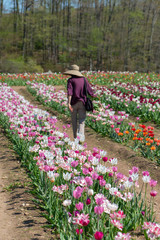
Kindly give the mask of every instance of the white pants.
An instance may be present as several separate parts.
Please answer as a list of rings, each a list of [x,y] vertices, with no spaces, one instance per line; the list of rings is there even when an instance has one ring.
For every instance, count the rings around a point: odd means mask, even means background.
[[[86,110],[84,105],[82,101],[78,101],[76,104],[72,105],[73,111],[72,113],[71,111],[71,116],[72,124],[73,134],[74,138],[77,138],[77,133],[78,133],[84,136],[85,119],[86,117]],[[78,120],[78,125],[77,123]]]

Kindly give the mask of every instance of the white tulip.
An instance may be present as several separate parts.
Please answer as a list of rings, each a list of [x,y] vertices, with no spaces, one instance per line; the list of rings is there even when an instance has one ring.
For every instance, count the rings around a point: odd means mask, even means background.
[[[63,173],[63,176],[64,180],[69,181],[71,178],[71,173],[67,172],[68,173]]]
[[[71,200],[67,199],[63,201],[62,205],[66,207],[71,205]]]
[[[95,193],[94,192],[93,189],[89,189],[88,191],[88,195],[91,196]]]

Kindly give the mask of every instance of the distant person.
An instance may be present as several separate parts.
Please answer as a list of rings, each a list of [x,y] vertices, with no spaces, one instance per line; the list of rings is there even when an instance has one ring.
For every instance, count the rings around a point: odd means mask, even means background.
[[[71,113],[72,126],[74,139],[76,139],[78,135],[82,143],[85,139],[84,129],[85,125],[86,113],[85,105],[84,105],[86,100],[86,96],[84,93],[84,77],[79,70],[79,67],[76,65],[71,65],[70,69],[64,72],[63,74],[65,75],[69,75],[72,76],[68,79],[67,86],[67,91],[68,103],[68,107]],[[88,94],[91,96],[94,96],[94,93],[87,79],[85,77]],[[78,123],[77,125],[77,121],[78,119]]]

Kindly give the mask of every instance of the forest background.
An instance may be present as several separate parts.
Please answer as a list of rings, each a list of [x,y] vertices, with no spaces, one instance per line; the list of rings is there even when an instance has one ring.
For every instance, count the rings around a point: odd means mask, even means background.
[[[40,72],[49,71],[58,72],[63,70],[73,63],[80,65],[81,70],[125,71],[152,72],[156,72],[160,73],[160,0],[72,0],[0,0],[0,72],[18,73],[23,72]]]

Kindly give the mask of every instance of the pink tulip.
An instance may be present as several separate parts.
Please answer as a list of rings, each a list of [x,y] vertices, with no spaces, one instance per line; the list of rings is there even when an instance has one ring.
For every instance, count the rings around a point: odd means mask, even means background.
[[[50,167],[47,165],[44,166],[44,171],[46,172],[50,171]]]
[[[92,172],[93,170],[93,168],[91,167],[87,169],[90,171],[88,172]]]
[[[118,168],[114,166],[112,168],[113,172],[117,172]]]
[[[93,185],[93,181],[91,177],[85,177],[85,182],[86,180],[87,184],[88,187]]]
[[[98,176],[98,180],[102,180],[103,179],[103,175],[99,175],[101,176]]]
[[[83,233],[83,229],[76,229],[76,232],[78,235]]]
[[[150,175],[148,171],[143,171],[142,174],[144,176],[149,176]]]
[[[73,211],[74,216],[76,217],[81,213],[79,211]]]
[[[115,240],[130,240],[131,238],[131,237],[129,233],[126,233],[118,232],[116,236],[115,235]]]
[[[95,180],[98,178],[98,175],[95,171],[92,175],[92,179]]]
[[[90,171],[86,168],[82,168],[84,169],[82,170],[84,175],[87,175],[89,172]]]
[[[94,238],[97,240],[101,240],[102,239],[104,235],[103,232],[98,232],[98,231],[94,234]]]
[[[113,177],[113,173],[110,172],[108,175],[109,177]]]
[[[134,173],[138,173],[139,169],[138,168],[134,166],[133,168],[132,166],[132,169]]]
[[[145,211],[141,211],[141,213],[144,217],[145,214]]]
[[[157,195],[157,192],[153,190],[150,192],[150,194],[153,198],[154,197]]]
[[[77,199],[80,198],[83,191],[83,188],[79,187],[77,187],[73,192],[73,197]]]
[[[87,226],[89,223],[90,222],[89,218],[89,214],[86,214],[86,215],[82,213],[83,214],[79,214],[78,213],[77,218],[73,219],[76,223],[82,226]]]
[[[71,164],[72,167],[77,167],[79,163],[77,162],[79,161],[75,161],[71,162]]]
[[[106,181],[104,179],[100,179],[99,182],[100,186],[105,186],[106,185]]]
[[[104,157],[101,159],[105,162],[109,161],[108,160],[108,157]]]
[[[94,212],[98,215],[100,215],[104,212],[104,208],[100,206],[95,206],[94,208]]]
[[[155,187],[157,185],[157,181],[156,181],[152,179],[151,179],[149,183],[151,187]]]
[[[83,210],[83,203],[81,202],[77,203],[75,206],[77,209],[78,210],[80,211]]]
[[[116,179],[121,179],[125,176],[123,174],[119,172],[120,173],[117,173],[116,177],[118,178]]]
[[[96,204],[98,205],[102,205],[104,201],[104,199],[102,198],[96,198]]]
[[[91,201],[91,199],[89,198],[87,198],[86,203],[88,205],[90,205]]]

